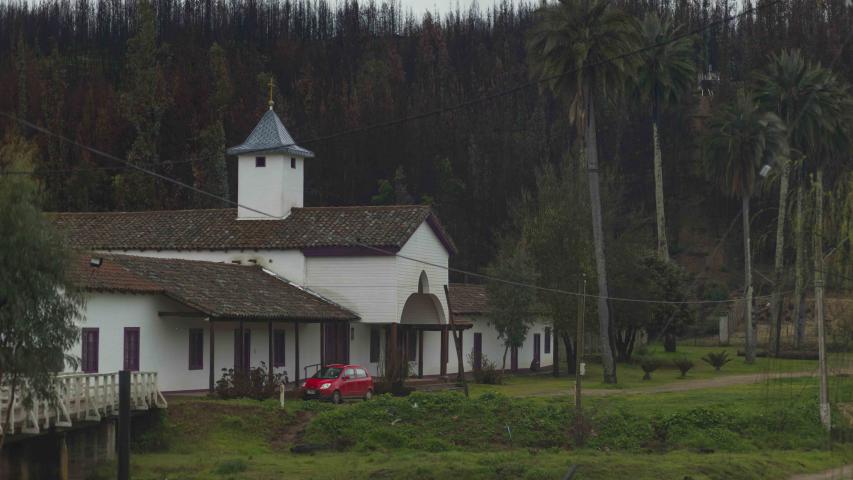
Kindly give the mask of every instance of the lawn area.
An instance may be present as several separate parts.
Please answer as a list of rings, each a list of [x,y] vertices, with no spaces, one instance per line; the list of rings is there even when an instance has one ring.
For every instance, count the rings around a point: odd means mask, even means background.
[[[744,357],[736,357],[737,349],[733,347],[679,346],[676,353],[668,353],[658,346],[652,346],[649,350],[649,354],[662,360],[663,364],[660,369],[654,372],[651,380],[642,380],[643,372],[639,365],[619,363],[617,367],[618,383],[614,385],[602,383],[602,365],[588,363],[586,373],[583,379],[583,387],[590,390],[603,389],[653,388],[678,382],[718,378],[722,376],[757,374],[778,374],[790,372],[811,372],[817,369],[817,361],[768,358],[758,358],[753,365],[745,364]],[[475,394],[481,394],[485,392],[497,392],[511,396],[574,394],[574,377],[555,378],[548,375],[507,375],[503,385],[471,385],[471,391]],[[732,360],[717,373],[712,366],[701,360],[707,353],[726,351]],[[693,361],[694,365],[685,379],[678,378],[680,373],[671,362],[675,359],[685,357]],[[565,372],[565,364],[561,365]]]
[[[406,398],[378,397],[370,402],[357,402],[339,406],[290,400],[282,410],[275,401],[225,401],[196,398],[173,398],[162,423],[135,440],[132,462],[134,479],[329,479],[394,478],[422,479],[461,478],[559,479],[572,464],[579,465],[577,479],[607,479],[629,476],[633,479],[785,479],[789,474],[820,471],[853,460],[853,445],[830,441],[818,424],[816,379],[798,378],[731,387],[683,392],[592,397],[586,400],[587,441],[583,447],[574,446],[572,427],[574,420],[573,402],[565,397],[516,398],[484,391],[469,400],[458,393],[416,393]],[[853,380],[843,379],[834,382],[833,398],[838,401],[853,401]],[[293,443],[322,445],[327,448],[312,454],[290,453]],[[112,478],[114,465],[107,465],[93,478]]]

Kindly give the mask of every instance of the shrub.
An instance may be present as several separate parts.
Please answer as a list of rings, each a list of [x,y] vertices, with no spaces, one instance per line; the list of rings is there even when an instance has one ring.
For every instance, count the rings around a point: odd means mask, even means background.
[[[719,371],[725,364],[729,363],[732,359],[728,357],[727,351],[723,351],[719,352],[711,352],[706,355],[701,359],[715,368],[715,371]]]
[[[219,464],[213,472],[220,475],[227,475],[231,474],[244,472],[248,466],[246,461],[241,459],[233,459],[231,460],[226,460],[220,463]]]
[[[260,366],[251,369],[247,371],[237,371],[233,369],[222,369],[223,375],[216,383],[215,391],[216,395],[223,399],[239,398],[244,397],[260,400],[273,397],[278,395],[278,387],[283,381],[283,376],[279,374],[273,376],[272,382],[270,382],[270,377],[266,368],[266,364],[262,361]]]
[[[647,357],[640,357],[638,360],[639,365],[644,372],[643,380],[651,380],[651,373],[658,369],[661,365],[661,360],[657,358],[653,357],[645,356]]]
[[[694,367],[694,362],[686,357],[682,357],[674,359],[673,363],[677,369],[681,372],[680,378],[685,378],[688,371]]]
[[[502,372],[497,366],[496,362],[489,359],[486,355],[481,353],[481,369],[474,369],[475,360],[472,354],[468,354],[468,361],[472,367],[472,372],[475,383],[495,385],[502,384],[503,378]]]

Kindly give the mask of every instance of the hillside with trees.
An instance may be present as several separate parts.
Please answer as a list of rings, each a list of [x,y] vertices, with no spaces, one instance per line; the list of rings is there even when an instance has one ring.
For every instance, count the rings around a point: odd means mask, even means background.
[[[301,0],[131,2],[76,0],[0,4],[0,109],[77,141],[217,194],[236,198],[236,166],[224,154],[224,148],[242,142],[267,106],[267,84],[273,79],[275,108],[300,144],[318,154],[306,167],[306,204],[432,203],[461,250],[452,265],[480,272],[522,241],[536,269],[535,282],[554,288],[575,289],[581,272],[596,278],[592,231],[598,229],[607,253],[611,295],[721,298],[743,289],[744,246],[738,214],[750,214],[754,292],[766,295],[777,285],[797,285],[800,301],[806,280],[794,276],[794,262],[811,275],[811,226],[814,222],[813,178],[820,178],[828,200],[822,214],[823,248],[834,250],[827,260],[827,285],[833,290],[853,287],[853,172],[844,133],[835,132],[836,148],[821,148],[834,133],[805,113],[807,126],[789,135],[798,169],[776,169],[748,186],[749,208],[744,208],[742,189],[719,188],[726,176],[715,175],[703,139],[716,124],[710,118],[736,102],[739,88],[757,89],[755,104],[791,125],[790,111],[803,105],[774,93],[773,65],[795,49],[809,68],[845,84],[853,81],[853,15],[842,0],[770,2],[734,21],[720,21],[739,12],[736,1],[616,2],[625,17],[639,26],[625,44],[637,46],[682,36],[673,49],[636,56],[645,69],[625,66],[615,88],[596,90],[588,100],[595,107],[602,225],[590,220],[588,137],[573,117],[589,110],[572,106],[562,86],[538,81],[552,66],[530,56],[537,16],[534,5],[505,3],[491,10],[473,9],[417,19],[395,3],[332,3]],[[219,208],[227,205],[148,177],[0,117],[0,134],[28,136],[39,147],[32,175],[43,185],[45,209],[59,211]],[[666,267],[669,256],[700,280],[696,290],[660,286],[686,273]],[[630,356],[633,330],[621,325],[613,335],[617,357]],[[574,301],[538,299],[556,317],[574,311]],[[636,281],[638,270],[665,280],[641,287]],[[702,72],[719,73],[719,82],[699,82]],[[682,34],[719,22],[693,37]],[[555,248],[573,253],[549,259]],[[9,165],[0,165],[6,173],[25,174]],[[792,221],[779,233],[779,219],[788,217]],[[618,319],[625,305],[610,305]],[[669,310],[648,315],[671,317]]]

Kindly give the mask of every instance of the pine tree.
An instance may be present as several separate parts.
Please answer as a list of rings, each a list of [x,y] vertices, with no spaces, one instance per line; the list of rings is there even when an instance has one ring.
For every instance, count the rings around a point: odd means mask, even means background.
[[[209,66],[213,88],[208,100],[208,114],[210,118],[209,123],[200,132],[198,138],[198,145],[193,163],[194,187],[215,194],[220,197],[229,198],[229,190],[225,151],[226,139],[224,125],[224,117],[230,101],[233,90],[224,49],[215,43],[209,50]],[[222,206],[222,202],[211,197],[197,193],[194,197],[193,204],[196,208],[208,208]]]
[[[135,137],[127,156],[128,161],[141,167],[152,169],[156,169],[160,162],[158,146],[160,139],[160,131],[163,115],[168,105],[164,77],[158,58],[155,18],[153,8],[146,0],[138,4],[138,28],[136,33],[128,42],[126,71],[124,79],[125,85],[121,99],[124,115],[133,128]],[[114,187],[118,206],[126,210],[147,209],[162,206],[163,185],[152,177],[139,172],[133,171],[114,178]]]

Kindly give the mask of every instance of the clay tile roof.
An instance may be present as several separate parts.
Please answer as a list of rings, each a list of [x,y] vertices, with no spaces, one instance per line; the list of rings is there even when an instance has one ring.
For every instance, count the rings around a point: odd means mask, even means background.
[[[450,300],[450,306],[452,313],[459,315],[480,315],[488,312],[488,299],[486,289],[484,285],[451,283],[448,287]]]
[[[227,155],[234,155],[272,153],[282,153],[300,156],[306,158],[313,158],[315,153],[297,145],[279,118],[271,108],[264,115],[243,144],[227,149]]]
[[[212,250],[235,249],[308,249],[322,247],[357,247],[361,244],[395,250],[401,248],[424,220],[428,223],[450,253],[456,253],[456,247],[429,206],[419,205],[397,206],[319,207],[293,209],[287,218],[280,220],[237,220],[237,209],[185,210],[131,212],[61,213],[51,214],[53,221],[69,237],[69,242],[74,248],[92,250]]]
[[[78,254],[70,271],[71,281],[86,290],[131,293],[161,293],[185,305],[212,317],[222,319],[275,320],[354,320],[359,317],[350,311],[309,291],[294,285],[256,266],[245,266],[232,264],[97,253]],[[92,257],[102,258],[102,264],[97,269],[88,263]]]

